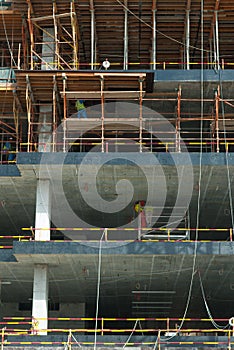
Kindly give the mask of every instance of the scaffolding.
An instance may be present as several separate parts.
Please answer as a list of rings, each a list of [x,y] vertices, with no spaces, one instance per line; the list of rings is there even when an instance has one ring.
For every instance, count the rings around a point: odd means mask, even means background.
[[[40,74],[28,71],[26,75],[21,71],[17,71],[16,76],[19,86],[13,94],[15,122],[17,132],[17,140],[21,141],[17,149],[30,151],[35,151],[46,146],[48,141],[51,145],[53,152],[57,151],[64,152],[70,151],[85,152],[96,146],[101,145],[95,150],[102,152],[115,152],[123,147],[125,151],[148,152],[167,152],[200,151],[201,146],[204,152],[232,152],[234,142],[233,125],[234,127],[233,99],[221,97],[219,84],[212,84],[208,96],[202,99],[196,96],[188,96],[186,84],[179,84],[175,92],[169,87],[163,94],[159,91],[149,92],[149,83],[152,73],[119,73],[105,72],[101,73],[63,72],[54,74],[51,70]],[[27,133],[27,140],[22,142],[23,136],[20,132],[18,115],[22,108],[26,105]],[[75,107],[75,100],[85,100],[86,109],[88,118],[77,118]],[[47,108],[48,118],[40,120],[41,108]],[[199,110],[202,102],[205,108],[202,117]],[[48,136],[45,140],[38,136],[47,132]],[[42,130],[47,126],[51,127],[46,131]],[[203,124],[201,132],[201,121]]]
[[[165,31],[169,30],[168,36],[174,36],[173,27],[169,29],[159,19],[165,15],[164,10],[155,0],[144,2],[140,10],[130,1],[116,2],[109,0],[106,8],[115,8],[115,14],[106,10],[110,18],[105,26],[103,19],[103,4],[92,0],[80,3],[73,1],[54,1],[43,6],[32,0],[23,3],[19,0],[2,3],[2,16],[0,24],[9,47],[4,44],[2,48],[2,66],[7,65],[14,69],[17,78],[11,88],[9,81],[1,87],[5,92],[12,90],[12,96],[6,107],[6,96],[2,95],[6,111],[12,110],[11,121],[2,113],[3,122],[14,126],[14,135],[15,151],[42,151],[46,141],[49,137],[52,151],[66,151],[71,148],[83,152],[100,143],[100,152],[111,151],[113,143],[115,152],[120,145],[127,144],[130,135],[138,147],[134,149],[141,152],[146,149],[152,152],[165,151],[181,152],[185,146],[191,151],[201,150],[208,152],[232,151],[234,142],[233,133],[233,100],[231,94],[223,96],[222,82],[220,77],[226,68],[233,68],[233,62],[223,59],[221,53],[229,51],[229,34],[226,28],[225,16],[219,16],[220,2],[204,4],[209,7],[204,19],[204,29],[209,35],[204,37],[207,48],[204,53],[205,61],[201,62],[198,50],[191,46],[192,41],[200,45],[201,37],[197,37],[196,25],[191,26],[191,17],[197,10],[189,0],[182,10],[175,0],[172,7],[185,19],[177,44],[181,44],[179,51],[176,44],[170,45],[172,53],[167,50],[168,37],[161,38],[157,30]],[[145,68],[168,70],[172,68],[181,68],[187,71],[198,68],[219,72],[217,82],[212,84],[213,91],[201,98],[198,92],[193,95],[187,91],[192,88],[180,83],[174,88],[166,90],[155,87],[149,75],[154,73],[145,73]],[[111,113],[106,113],[106,104],[111,101],[128,101],[139,105],[139,113],[133,118],[126,115],[124,121],[137,124],[126,136],[126,129],[116,115],[111,119]],[[76,98],[86,99],[90,111],[88,121],[81,120],[75,125],[73,104]],[[163,115],[175,128],[165,138],[159,133],[164,134],[161,120],[147,116],[143,113],[144,106],[151,106],[152,110]],[[109,73],[101,71],[101,63],[108,55],[112,69],[117,70],[116,79]],[[68,134],[74,131],[81,135],[89,123],[90,130],[82,139]],[[132,85],[128,83],[128,78],[133,81],[128,72],[137,67],[136,80]],[[141,18],[142,10],[151,22],[151,28],[141,21],[136,25]],[[231,8],[228,0],[223,0],[222,11],[229,14]],[[63,136],[55,134],[62,120],[64,127]],[[46,108],[48,115],[42,126],[40,116]],[[100,113],[95,113],[93,106],[98,103],[102,106]],[[10,48],[8,33],[12,29],[13,43]],[[147,56],[140,45],[141,42],[147,43]],[[115,23],[115,31],[110,30],[109,21]],[[204,114],[201,115],[200,105],[204,105]],[[155,129],[158,133],[159,140],[153,136]],[[205,124],[200,134],[200,125],[201,121]],[[115,129],[111,135],[108,125]],[[172,8],[168,8],[168,15],[170,18]],[[138,17],[131,15],[139,10]],[[174,26],[178,19],[173,16]],[[110,59],[113,52],[115,59]],[[91,69],[92,74],[84,69]],[[44,71],[48,74],[49,79],[45,76]],[[101,53],[106,51],[105,58]],[[73,76],[68,72],[75,72]]]

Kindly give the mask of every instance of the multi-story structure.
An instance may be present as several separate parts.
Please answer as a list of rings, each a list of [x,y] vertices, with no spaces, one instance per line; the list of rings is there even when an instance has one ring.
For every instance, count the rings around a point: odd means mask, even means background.
[[[233,345],[233,294],[234,286],[233,261],[233,132],[234,128],[233,99],[233,40],[234,8],[230,0],[133,1],[129,0],[15,0],[1,2],[0,27],[1,62],[0,97],[1,156],[0,175],[0,232],[2,241],[0,255],[0,306],[2,330],[2,347],[30,343],[75,346],[141,346],[158,348],[189,346],[197,349],[210,346],[231,349]],[[76,101],[85,107],[87,118],[77,118]],[[107,70],[103,61],[111,63]]]

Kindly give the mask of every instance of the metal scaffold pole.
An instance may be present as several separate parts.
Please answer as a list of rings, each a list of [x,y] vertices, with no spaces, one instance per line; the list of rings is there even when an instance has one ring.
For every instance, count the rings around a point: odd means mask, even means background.
[[[33,60],[34,43],[33,27],[32,20],[31,22],[32,6],[30,0],[27,0],[28,4],[28,23],[30,39],[30,68],[32,71],[34,67]]]
[[[125,6],[124,11],[124,66],[124,70],[127,70],[128,68],[128,17],[127,4],[128,6],[127,0],[125,0],[124,3]]]
[[[178,90],[177,97],[177,108],[176,125],[176,152],[181,152],[181,146],[180,133],[181,127],[180,129],[181,113],[181,87],[180,85]]]
[[[65,73],[63,73],[63,104],[64,108],[63,110],[64,114],[63,131],[63,152],[66,152],[66,131],[67,115],[67,106],[66,89],[66,83],[67,77]]]
[[[31,116],[32,109],[31,92],[31,88],[29,78],[27,74],[26,79],[26,83],[27,81],[26,88],[26,105],[27,111],[28,129],[27,147],[27,152],[30,152],[31,148]]]
[[[220,88],[218,85],[217,91],[215,93],[215,124],[216,142],[216,152],[219,153],[220,149],[219,131],[219,108],[220,92]]]
[[[189,8],[187,8],[186,13],[186,69],[189,70],[190,68],[190,57],[189,53],[190,43],[190,12]]]
[[[101,151],[103,152],[105,151],[104,146],[104,140],[105,142],[104,135],[104,128],[105,106],[104,89],[104,77],[102,76],[100,77],[101,89]]]
[[[94,56],[95,40],[95,16],[94,9],[93,0],[90,0],[90,5],[91,21],[91,70],[94,70]]]
[[[60,67],[59,57],[59,43],[58,32],[57,17],[56,19],[57,9],[56,3],[57,2],[53,1],[53,15],[54,31],[55,49],[55,55],[54,60],[55,58],[54,67],[52,68],[57,69]]]
[[[157,38],[156,33],[156,10],[153,6],[152,11],[152,19],[153,23],[152,38],[152,69],[155,70],[156,68],[156,42]]]
[[[141,76],[139,76],[139,89],[140,87],[139,96],[139,144],[140,146],[139,151],[142,152],[143,150],[142,140],[143,136],[143,84],[144,78]]]
[[[219,51],[219,39],[218,22],[218,12],[216,9],[215,14],[215,31],[216,47],[216,53],[217,67],[218,71],[220,69],[220,65],[219,62],[220,64]]]
[[[53,79],[53,117],[52,134],[52,152],[55,152],[56,150],[56,133],[57,115],[57,106],[56,102],[57,84],[56,77],[54,74]]]
[[[79,46],[78,47],[79,33],[77,19],[76,15],[75,6],[74,0],[71,0],[70,10],[71,22],[72,30],[73,48],[73,69],[75,70],[79,68],[78,54],[78,50]]]

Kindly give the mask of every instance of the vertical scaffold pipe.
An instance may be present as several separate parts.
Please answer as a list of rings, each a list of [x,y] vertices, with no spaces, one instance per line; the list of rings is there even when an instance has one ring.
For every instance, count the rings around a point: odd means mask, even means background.
[[[140,147],[139,151],[142,152],[143,150],[142,140],[143,132],[143,104],[143,78],[141,75],[139,78],[140,91],[139,94],[139,143]]]
[[[90,5],[91,21],[91,70],[94,70],[94,53],[95,37],[95,24],[94,9],[93,0],[90,0]]]
[[[127,8],[125,8],[124,11],[124,70],[127,70],[128,68],[128,13]],[[126,5],[124,6],[127,7],[127,0],[125,0],[124,4]]]
[[[216,45],[216,55],[217,63],[217,67],[218,71],[220,69],[219,58],[219,39],[218,24],[218,12],[216,9],[215,14],[215,29]]]
[[[156,9],[153,8],[152,11],[153,30],[152,35],[152,63],[153,61],[152,66],[153,70],[157,69],[156,68]]]
[[[215,124],[216,140],[216,152],[219,153],[220,149],[219,142],[220,144],[219,135],[219,101],[220,91],[219,86],[217,90],[215,93]]]
[[[190,13],[190,10],[187,9],[186,12],[186,69],[189,70],[190,68],[190,63],[189,65],[190,59],[189,51],[190,43],[190,15],[189,17]]]
[[[64,110],[63,108],[64,114],[63,131],[64,131],[63,136],[63,152],[66,152],[66,134],[67,112],[67,108],[66,91],[66,83],[67,77],[65,73],[62,74],[63,78],[63,96]]]
[[[104,95],[104,78],[102,75],[100,79],[101,87],[101,152],[103,153],[105,152],[104,145],[104,140],[105,142],[104,135],[104,113],[105,115],[104,106],[105,102]]]

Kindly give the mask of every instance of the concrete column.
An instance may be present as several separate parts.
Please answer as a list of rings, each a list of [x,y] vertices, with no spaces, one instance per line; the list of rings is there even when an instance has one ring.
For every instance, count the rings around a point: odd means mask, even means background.
[[[45,241],[50,240],[50,228],[51,206],[51,199],[50,180],[46,179],[39,179],[37,183],[36,207],[35,228],[35,240],[40,241]]]
[[[47,331],[42,331],[48,329],[48,295],[48,269],[47,265],[39,264],[34,265],[34,272],[33,295],[32,315],[33,325],[33,333],[41,335],[47,335]]]
[[[41,105],[40,108],[39,120],[38,133],[38,152],[51,152],[52,150],[52,129],[53,115],[52,104],[50,105]]]
[[[44,44],[42,46],[42,53],[41,55],[42,59],[41,70],[50,70],[55,68],[55,42],[56,38],[55,37],[55,33],[54,28],[47,27],[46,27],[44,32],[43,30],[43,40]],[[56,57],[56,61],[58,58],[59,57]]]

